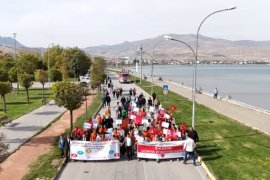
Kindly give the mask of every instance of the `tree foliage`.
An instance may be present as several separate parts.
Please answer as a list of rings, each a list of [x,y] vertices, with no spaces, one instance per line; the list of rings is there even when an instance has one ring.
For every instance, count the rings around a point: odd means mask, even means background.
[[[8,72],[4,69],[1,68],[0,71],[0,81],[8,81],[9,75],[8,77]]]
[[[75,73],[76,76],[83,75],[87,74],[91,65],[91,59],[86,55],[84,51],[83,51],[77,47],[73,47],[75,48],[68,48],[64,49],[64,53],[63,51],[64,56],[68,58],[69,60],[68,66],[70,71],[70,73]]]
[[[17,74],[18,74],[17,68],[15,66],[11,68],[8,72],[8,76],[10,81],[13,82],[17,82],[18,80]]]
[[[34,74],[34,73],[38,67],[39,63],[39,59],[38,55],[37,55],[30,53],[20,53],[16,59],[16,63],[17,71],[21,74],[23,73]]]
[[[0,94],[3,100],[3,110],[6,114],[6,100],[5,95],[11,92],[12,88],[10,83],[8,82],[0,82]]]
[[[80,75],[85,75],[88,71],[91,65],[91,58],[86,55],[85,52],[80,49],[76,47],[72,48],[63,48],[58,45],[52,47],[47,49],[44,54],[44,59],[47,66],[50,66],[50,69],[56,69],[61,71],[63,79],[66,79],[67,77],[74,76],[78,77]]]
[[[100,86],[104,81],[104,80],[106,77],[105,69],[106,67],[106,62],[104,58],[100,57],[95,57],[94,62],[92,66],[91,73],[91,86],[93,89]]]
[[[54,84],[52,88],[53,94],[53,98],[58,106],[62,106],[69,110],[70,112],[70,128],[72,131],[73,127],[73,111],[77,109],[81,106],[83,99],[83,88],[81,85],[68,82],[58,82]]]
[[[54,69],[52,69],[49,71],[49,75],[50,79],[52,82],[61,81],[63,80],[63,77],[61,71]]]

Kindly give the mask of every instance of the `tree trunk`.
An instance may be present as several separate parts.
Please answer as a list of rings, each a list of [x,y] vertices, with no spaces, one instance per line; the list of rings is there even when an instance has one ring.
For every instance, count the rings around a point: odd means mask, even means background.
[[[19,95],[19,82],[17,82],[17,95]]]
[[[86,102],[85,117],[87,120],[87,96],[85,96]]]
[[[29,92],[28,88],[26,88],[27,98],[27,103],[29,104],[30,103],[29,100]]]
[[[42,83],[42,98],[44,101],[44,83]]]
[[[5,96],[6,95],[2,96],[3,100],[3,110],[5,114],[6,112],[6,101]]]
[[[72,132],[73,128],[73,110],[70,110],[70,134]]]

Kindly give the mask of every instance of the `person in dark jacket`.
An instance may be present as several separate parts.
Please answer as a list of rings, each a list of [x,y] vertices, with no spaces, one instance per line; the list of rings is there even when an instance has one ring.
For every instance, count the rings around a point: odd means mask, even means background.
[[[199,142],[199,137],[197,131],[194,130],[193,127],[190,127],[188,134],[188,138],[189,137],[194,140],[195,143]]]

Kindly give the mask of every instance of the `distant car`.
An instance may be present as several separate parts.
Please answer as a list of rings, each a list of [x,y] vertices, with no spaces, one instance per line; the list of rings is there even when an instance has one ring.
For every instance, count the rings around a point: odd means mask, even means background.
[[[163,81],[162,77],[159,77],[159,81]]]
[[[89,84],[91,80],[90,81],[90,77],[86,76],[80,76],[80,82],[83,83]]]

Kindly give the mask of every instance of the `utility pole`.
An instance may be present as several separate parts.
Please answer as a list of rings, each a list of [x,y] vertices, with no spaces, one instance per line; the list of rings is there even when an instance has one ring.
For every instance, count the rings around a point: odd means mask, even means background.
[[[14,42],[14,55],[16,58],[16,35],[18,34],[14,33],[13,32]]]
[[[143,64],[142,59],[142,52],[143,50],[142,45],[141,43],[140,52],[140,59],[141,57],[140,62],[140,84],[142,84],[142,62]]]
[[[14,43],[14,59],[16,62],[16,37],[17,33],[13,33]],[[19,93],[19,85],[18,76],[18,72],[16,73],[17,75],[17,96]]]

